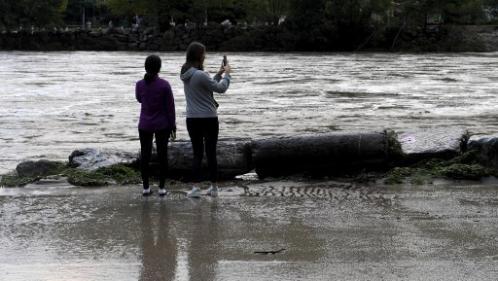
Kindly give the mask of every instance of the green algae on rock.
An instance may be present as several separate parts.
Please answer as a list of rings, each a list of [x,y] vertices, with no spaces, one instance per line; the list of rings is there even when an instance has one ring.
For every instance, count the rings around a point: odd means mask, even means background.
[[[90,171],[78,169],[69,169],[65,172],[68,177],[68,182],[73,185],[77,186],[90,187],[105,186],[111,184],[119,184],[123,185],[130,184],[137,184],[141,182],[140,173],[136,170],[135,170],[128,166],[121,164],[118,164],[107,167],[103,167],[98,169],[94,171]]]
[[[423,184],[431,181],[432,178],[442,177],[445,178],[459,180],[478,180],[485,177],[498,175],[496,171],[481,164],[478,158],[478,153],[475,151],[468,151],[449,160],[435,159],[430,159],[422,161],[408,167],[396,167],[387,173],[384,183],[387,184],[400,184],[405,182],[409,178],[412,184]]]
[[[109,178],[104,175],[103,173],[95,171],[90,171],[75,169],[67,169],[65,174],[69,183],[76,186],[88,187],[105,186],[110,184]]]
[[[1,175],[0,178],[0,187],[21,187],[31,183],[35,182],[41,178],[37,177],[22,177],[18,175],[15,173],[11,173],[9,174]]]
[[[33,183],[50,176],[59,175],[67,177],[67,182],[75,186],[92,187],[104,186],[112,184],[118,184],[122,185],[131,184],[137,184],[141,182],[140,172],[125,164],[117,164],[92,171],[68,167],[67,163],[61,162],[55,162],[42,160],[36,162],[30,161],[19,164],[17,169],[11,173],[0,176],[0,187],[22,187],[28,184]],[[41,163],[42,168],[34,167]]]
[[[96,170],[96,172],[100,173],[114,180],[118,184],[126,185],[127,184],[137,184],[141,183],[141,176],[138,170],[134,169],[129,166],[121,164],[118,164],[107,167],[103,167]]]
[[[442,175],[448,178],[455,179],[459,179],[466,180],[464,179],[473,180],[478,180],[484,177],[493,175],[493,172],[479,164],[453,164],[447,167],[441,167],[439,171],[440,175]]]

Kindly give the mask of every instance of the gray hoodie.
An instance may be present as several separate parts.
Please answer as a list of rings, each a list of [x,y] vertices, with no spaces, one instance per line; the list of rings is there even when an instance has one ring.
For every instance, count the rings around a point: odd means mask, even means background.
[[[226,74],[222,79],[221,75],[215,75],[213,79],[205,72],[192,67],[180,76],[184,84],[184,90],[186,98],[187,118],[208,118],[217,117],[217,104],[213,96],[213,92],[220,93],[225,93],[229,87],[231,76]]]

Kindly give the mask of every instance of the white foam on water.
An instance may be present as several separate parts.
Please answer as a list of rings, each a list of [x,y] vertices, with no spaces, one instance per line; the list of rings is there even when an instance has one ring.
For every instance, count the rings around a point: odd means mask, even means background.
[[[218,96],[221,127],[220,137],[260,138],[264,137],[336,131],[373,131],[388,128],[402,131],[431,127],[458,127],[478,132],[493,133],[498,131],[495,112],[498,101],[498,54],[391,54],[375,53],[353,54],[321,54],[229,53],[229,57],[234,69],[232,85],[228,93]],[[135,100],[133,84],[143,76],[143,63],[146,53],[128,52],[0,52],[0,79],[3,83],[0,92],[0,156],[0,174],[12,169],[19,160],[39,155],[50,155],[51,159],[66,160],[73,149],[84,147],[138,149],[137,132],[136,128],[140,106]],[[184,60],[184,53],[160,53],[163,60],[162,76],[172,83],[176,104],[179,139],[188,139],[185,126],[185,102],[182,83],[178,72]],[[208,53],[207,70],[214,74],[222,54]]]

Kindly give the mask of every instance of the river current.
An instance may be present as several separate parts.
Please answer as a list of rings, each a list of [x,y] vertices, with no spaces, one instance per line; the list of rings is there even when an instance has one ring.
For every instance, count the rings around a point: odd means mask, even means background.
[[[497,105],[498,101],[498,53],[429,54],[349,53],[325,54],[227,53],[233,68],[233,80],[229,92],[218,97],[221,128],[220,137],[225,138],[237,137],[252,138],[345,131],[376,131],[388,128],[400,131],[406,131],[437,127],[465,128],[477,133],[498,133]],[[126,52],[0,52],[0,174],[12,169],[23,159],[65,159],[75,148],[94,147],[110,147],[138,151],[137,122],[140,108],[134,97],[134,83],[143,76],[143,61],[148,53]],[[159,53],[163,60],[162,77],[170,81],[176,101],[178,135],[179,139],[188,139],[185,124],[185,101],[182,84],[178,73],[184,58],[184,53]],[[207,71],[214,73],[221,62],[222,53],[209,53],[206,64]]]

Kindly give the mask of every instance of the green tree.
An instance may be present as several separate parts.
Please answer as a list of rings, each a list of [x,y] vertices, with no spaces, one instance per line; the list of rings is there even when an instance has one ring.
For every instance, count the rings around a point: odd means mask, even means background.
[[[483,0],[483,8],[485,13],[488,18],[489,16],[488,20],[497,21],[498,15],[498,0]]]
[[[443,8],[443,14],[445,22],[449,23],[472,24],[483,22],[485,18],[483,7],[483,4],[481,0],[452,0],[450,1],[444,1],[446,2]]]
[[[114,14],[122,16],[128,16],[132,15],[139,14],[143,15],[148,12],[149,0],[105,0],[105,4]]]
[[[0,6],[0,23],[6,27],[11,28],[22,26],[28,27],[32,25],[37,26],[42,26],[57,25],[61,23],[63,9],[64,9],[65,0],[2,0]]]
[[[66,4],[65,5],[65,11],[64,15],[65,15],[64,19],[66,23],[79,23],[84,27],[86,22],[90,20],[92,16],[93,17],[97,17],[99,12],[105,5],[105,0],[65,0]]]

